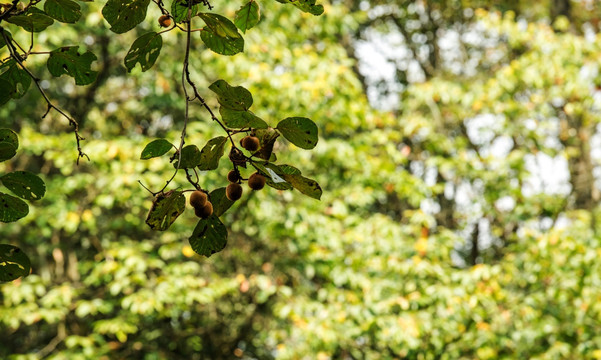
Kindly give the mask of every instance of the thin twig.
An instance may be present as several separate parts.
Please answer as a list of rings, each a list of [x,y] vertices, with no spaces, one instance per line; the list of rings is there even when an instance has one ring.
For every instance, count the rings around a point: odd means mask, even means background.
[[[6,34],[6,33],[2,27],[0,27],[0,33],[4,39],[5,42],[11,56],[26,73],[31,77],[47,104],[47,109],[41,119],[45,118],[52,109],[53,109],[66,118],[73,127],[77,145],[78,155],[76,162],[78,165],[80,159],[84,157],[90,160],[87,154],[84,153],[81,147],[80,141],[85,139],[79,134],[79,125],[77,121],[67,114],[59,107],[53,104],[41,86],[40,81],[23,63],[20,56],[17,52],[12,40]]]

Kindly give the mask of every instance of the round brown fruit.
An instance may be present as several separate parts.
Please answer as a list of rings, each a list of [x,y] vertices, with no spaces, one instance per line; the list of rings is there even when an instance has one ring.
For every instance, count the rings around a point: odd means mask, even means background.
[[[266,180],[264,176],[258,173],[254,173],[249,177],[248,182],[249,187],[253,190],[260,190],[265,186]]]
[[[199,209],[203,207],[207,202],[207,196],[204,192],[197,190],[191,193],[189,200],[190,204],[190,205],[196,209]]]
[[[240,175],[238,171],[236,170],[232,170],[228,173],[227,177],[228,181],[232,183],[237,183],[240,179]]]
[[[253,136],[245,136],[241,141],[241,143],[242,147],[251,152],[253,152],[259,149],[259,144],[260,146],[259,140],[257,137]]]
[[[213,214],[213,207],[211,202],[207,201],[203,206],[199,208],[195,208],[195,212],[196,216],[200,218],[205,219],[209,217]]]
[[[226,195],[228,199],[232,201],[236,201],[240,199],[242,195],[243,190],[242,186],[237,183],[231,183],[227,186],[226,191]]]
[[[171,22],[172,22],[169,16],[167,15],[163,15],[159,17],[158,21],[160,26],[166,28],[170,26],[171,26]]]

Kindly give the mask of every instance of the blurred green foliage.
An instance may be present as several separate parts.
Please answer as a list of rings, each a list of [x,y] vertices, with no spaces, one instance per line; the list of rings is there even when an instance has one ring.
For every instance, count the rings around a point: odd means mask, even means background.
[[[143,222],[153,199],[137,182],[160,188],[173,166],[159,159],[138,160],[149,137],[178,138],[183,116],[183,96],[177,83],[181,68],[181,35],[166,36],[154,71],[126,73],[122,60],[136,33],[110,38],[94,3],[82,3],[83,13],[89,15],[77,33],[72,27],[56,27],[57,38],[79,44],[82,40],[99,55],[100,84],[77,89],[56,78],[48,91],[83,122],[84,148],[92,160],[75,165],[76,142],[55,114],[39,120],[46,107],[34,91],[0,109],[0,125],[20,128],[21,148],[14,161],[2,164],[0,171],[27,170],[40,174],[47,186],[46,196],[31,206],[29,217],[0,227],[1,237],[20,246],[31,257],[32,275],[0,287],[0,359],[235,359],[581,359],[601,359],[601,244],[595,203],[581,203],[574,185],[579,173],[570,171],[584,159],[596,165],[591,145],[599,121],[600,35],[565,32],[539,21],[540,15],[477,11],[470,22],[495,40],[473,76],[439,72],[420,83],[408,84],[396,112],[373,110],[341,36],[358,30],[370,17],[349,2],[323,2],[326,11],[321,18],[263,0],[261,22],[245,35],[246,51],[227,60],[200,48],[190,61],[200,88],[206,89],[218,77],[246,87],[255,95],[256,114],[270,123],[302,112],[319,125],[320,141],[312,153],[291,147],[278,159],[314,174],[324,190],[321,203],[288,191],[261,191],[238,202],[222,219],[230,231],[227,249],[209,259],[194,254],[187,241],[196,221],[190,206],[167,233],[152,232]],[[567,193],[535,187],[527,163],[536,153],[568,161]],[[201,146],[220,131],[199,106],[193,109],[189,143]],[[213,189],[227,185],[225,168],[202,177],[202,185]],[[158,12],[150,12],[139,34],[158,28]],[[227,4],[224,12],[232,18],[240,4]],[[216,98],[207,97],[213,109],[218,106]],[[572,25],[590,21],[574,19]]]

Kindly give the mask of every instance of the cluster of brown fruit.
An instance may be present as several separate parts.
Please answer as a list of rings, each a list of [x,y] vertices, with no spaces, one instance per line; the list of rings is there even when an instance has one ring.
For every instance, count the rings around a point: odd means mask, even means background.
[[[241,178],[237,169],[229,171],[227,178],[230,183],[226,189],[226,195],[229,200],[236,201],[240,199],[242,195],[243,189],[240,184]],[[248,178],[248,186],[253,190],[260,190],[265,186],[266,180],[264,176],[257,172],[255,172]],[[259,148],[259,139],[254,136],[245,136],[241,141],[241,146],[251,152],[257,151]]]
[[[195,214],[200,218],[205,219],[211,216],[213,212],[213,207],[212,203],[208,199],[207,194],[201,191],[197,190],[190,195],[189,203],[195,210]]]

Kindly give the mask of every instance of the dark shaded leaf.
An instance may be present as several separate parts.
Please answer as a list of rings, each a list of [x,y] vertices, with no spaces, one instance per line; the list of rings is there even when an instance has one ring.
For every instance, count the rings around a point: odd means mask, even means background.
[[[260,18],[260,10],[259,5],[256,1],[252,0],[246,4],[241,7],[236,13],[234,23],[243,33],[247,30],[255,26],[259,22]]]
[[[257,129],[266,129],[269,125],[263,120],[250,111],[242,111],[230,109],[226,107],[221,106],[219,110],[225,125],[231,128],[236,129],[245,128],[247,127]]]
[[[225,143],[227,142],[227,137],[221,136],[212,139],[204,146],[200,154],[200,162],[197,167],[201,170],[213,170],[218,168],[219,160],[223,156],[224,152]]]
[[[16,155],[16,150],[17,150],[13,144],[8,142],[0,142],[0,162],[6,161],[6,160],[10,159]]]
[[[143,35],[136,39],[129,50],[124,60],[125,65],[130,73],[137,63],[140,63],[142,71],[146,71],[153,66],[160,53],[162,46],[162,39],[161,35],[155,32],[151,32]]]
[[[316,181],[309,179],[297,174],[293,175],[283,174],[282,177],[296,189],[302,193],[308,196],[320,200],[322,193],[322,189]]]
[[[51,17],[61,22],[66,23],[74,23],[78,21],[81,16],[80,6],[75,2],[71,0],[46,0],[44,4],[44,11]]]
[[[171,13],[177,23],[181,23],[187,20],[188,16],[188,5],[187,1],[178,0],[174,0],[172,3]],[[199,4],[193,4],[190,8],[191,12],[190,11],[191,17],[196,16],[200,6]]]
[[[277,165],[270,163],[265,164],[266,172],[266,184],[271,187],[280,190],[289,190],[293,189],[293,186],[284,180],[283,174],[294,175],[299,175],[302,173],[297,168],[287,165]]]
[[[192,168],[198,166],[201,162],[201,153],[196,145],[187,145],[182,149],[181,158],[181,165],[179,168]],[[178,168],[177,164],[179,163],[175,160],[174,167]]]
[[[6,244],[0,244],[0,282],[5,282],[14,280],[20,277],[29,275],[31,267],[30,261],[27,255],[20,249],[18,247]]]
[[[213,214],[206,219],[201,219],[195,228],[192,235],[189,239],[190,244],[193,250],[197,253],[204,256],[209,257],[214,253],[222,251],[225,247],[227,243],[227,238],[228,234],[225,226],[216,215]]]
[[[28,73],[19,66],[13,58],[0,66],[0,79],[5,81],[10,84],[10,89],[6,95],[14,99],[21,98],[26,92],[30,86],[32,80]]]
[[[97,59],[96,55],[87,50],[84,54],[80,54],[77,50],[79,46],[72,46],[59,48],[51,52],[47,62],[47,66],[51,74],[56,77],[66,74],[74,78],[77,85],[86,85],[96,81],[97,72],[91,69],[91,63]]]
[[[171,225],[185,210],[185,197],[181,191],[172,190],[163,194],[158,194],[155,198],[146,220],[146,222],[152,230],[166,231]]]
[[[47,16],[44,12],[32,6],[26,13],[20,15],[8,17],[5,21],[12,23],[18,26],[29,32],[41,32],[54,23],[54,21],[51,17]]]
[[[164,139],[156,139],[146,145],[141,154],[141,158],[140,159],[144,160],[152,158],[161,156],[167,153],[171,149],[175,147],[168,141]]]
[[[276,140],[279,135],[279,133],[272,128],[265,129],[260,129],[255,131],[255,135],[260,139],[261,148],[257,152],[252,155],[265,160],[271,160],[274,145]]]
[[[102,9],[102,13],[105,19],[111,26],[110,30],[116,33],[124,33],[132,29],[142,22],[145,18],[150,0],[109,0]]]
[[[0,222],[13,222],[26,216],[29,212],[29,208],[27,204],[22,200],[16,197],[6,194],[0,192]]]
[[[221,15],[209,13],[199,13],[198,15],[204,20],[207,25],[201,30],[201,38],[207,47],[218,54],[227,55],[234,55],[243,51],[244,47],[244,40],[234,24],[228,19]]]
[[[318,129],[315,123],[310,119],[302,117],[290,117],[279,122],[276,128],[288,141],[301,148],[306,149],[311,149],[315,147],[318,141]]]
[[[16,148],[14,149],[18,149],[19,145],[18,136],[13,130],[5,128],[0,128],[0,142],[7,142],[11,144]]]
[[[221,79],[216,81],[209,86],[209,89],[217,94],[219,103],[224,107],[232,110],[245,111],[249,109],[253,102],[252,94],[245,88],[241,86],[234,87],[230,85],[224,80]]]
[[[27,171],[15,171],[0,177],[0,179],[5,187],[12,191],[16,195],[27,200],[36,200],[40,199],[44,196],[46,189],[45,182],[36,175]]]
[[[226,195],[226,188],[222,187],[214,190],[209,194],[209,199],[213,206],[213,215],[218,217],[225,213],[234,203],[234,201],[229,200]]]

